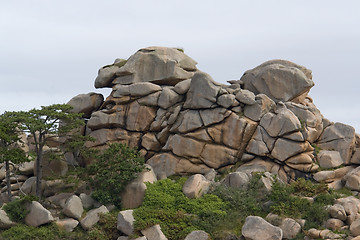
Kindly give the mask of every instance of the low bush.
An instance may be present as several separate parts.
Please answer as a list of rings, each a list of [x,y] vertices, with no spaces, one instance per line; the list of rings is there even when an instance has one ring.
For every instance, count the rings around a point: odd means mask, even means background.
[[[34,201],[38,200],[37,197],[29,195],[19,199],[13,201],[8,203],[3,206],[3,209],[7,214],[12,221],[17,222],[23,222],[24,219],[29,212],[30,211],[26,208],[26,204],[28,204]]]
[[[145,168],[144,161],[139,152],[123,144],[119,144],[110,144],[108,149],[104,150],[93,164],[89,166],[89,175],[93,175],[93,177],[89,179],[94,190],[92,196],[95,199],[103,204],[113,204],[119,208],[121,205],[121,199],[120,194],[125,188],[127,184],[137,177],[137,174],[141,172]]]
[[[182,192],[182,187],[186,179],[181,177],[179,180],[175,181],[168,179],[160,180],[153,184],[147,184],[147,188],[142,206],[134,210],[135,224],[135,230],[139,231],[156,224],[160,224],[163,232],[170,239],[176,240],[179,239],[184,239],[187,234],[194,230],[200,229],[204,229],[204,223],[209,222],[213,222],[214,220],[223,218],[226,214],[226,205],[220,198],[215,195],[209,194],[204,195],[202,198],[194,199],[187,198]]]
[[[58,228],[55,224],[51,224],[46,226],[37,227],[33,227],[21,224],[14,226],[9,229],[2,232],[0,236],[0,240],[59,240],[66,239],[71,240],[80,239],[78,238],[71,238],[69,233],[66,232],[58,229]]]

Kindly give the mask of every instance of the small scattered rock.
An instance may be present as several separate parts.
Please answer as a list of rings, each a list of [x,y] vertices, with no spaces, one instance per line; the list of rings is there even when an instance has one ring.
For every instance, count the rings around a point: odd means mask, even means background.
[[[147,239],[148,240],[167,240],[167,239],[161,230],[160,224],[159,226],[158,224],[153,226],[141,231],[141,232]]]
[[[134,228],[134,226],[133,225],[135,220],[133,216],[133,210],[123,210],[125,211],[120,211],[117,217],[117,229],[127,235],[129,235],[133,234]]]

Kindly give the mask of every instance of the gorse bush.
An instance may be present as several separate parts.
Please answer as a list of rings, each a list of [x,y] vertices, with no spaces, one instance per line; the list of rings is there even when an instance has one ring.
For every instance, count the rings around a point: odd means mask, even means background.
[[[97,158],[96,162],[89,166],[89,174],[94,176],[89,179],[94,190],[92,196],[96,200],[104,204],[109,204],[111,203],[118,207],[121,207],[121,200],[120,193],[123,191],[127,184],[137,177],[138,173],[145,169],[144,161],[139,152],[123,144],[114,143],[116,144],[110,144],[108,149],[104,150]]]

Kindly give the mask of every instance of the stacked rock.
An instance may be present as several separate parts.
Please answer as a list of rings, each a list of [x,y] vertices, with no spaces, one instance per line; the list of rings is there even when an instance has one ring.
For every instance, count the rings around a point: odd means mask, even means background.
[[[113,90],[97,111],[93,111],[87,124],[86,133],[97,140],[87,143],[87,147],[104,148],[108,143],[122,142],[139,149],[145,157],[147,163],[152,166],[158,178],[163,178],[174,174],[206,173],[212,168],[219,171],[235,166],[260,166],[272,173],[279,175],[282,181],[306,176],[317,171],[325,155],[318,149],[327,150],[330,155],[338,157],[334,167],[351,163],[356,141],[354,128],[340,123],[332,123],[323,117],[307,94],[313,85],[311,71],[299,65],[283,60],[272,60],[246,72],[240,80],[228,81],[230,85],[217,83],[207,74],[198,70],[195,61],[178,49],[159,47],[148,47],[138,51],[127,60],[118,59],[112,64],[101,68],[95,82],[95,87],[109,87]]]

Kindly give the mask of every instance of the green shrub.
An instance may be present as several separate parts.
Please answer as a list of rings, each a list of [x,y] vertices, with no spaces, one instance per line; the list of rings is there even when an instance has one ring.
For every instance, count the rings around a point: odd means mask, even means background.
[[[30,211],[26,209],[26,204],[28,204],[34,201],[38,200],[37,197],[29,195],[19,199],[10,202],[3,206],[3,209],[7,214],[12,221],[17,222],[23,222],[23,221],[25,217],[29,212]]]
[[[89,235],[84,239],[89,240],[108,240],[117,239],[119,235],[117,228],[117,216],[118,212],[114,211],[109,213],[104,214],[100,214],[100,218],[98,223],[87,233]]]
[[[294,194],[301,196],[311,197],[312,196],[322,193],[327,193],[328,189],[328,186],[324,183],[317,183],[315,184],[312,182],[303,178],[300,178],[290,184],[294,191]]]
[[[274,182],[271,193],[269,195],[269,199],[272,203],[270,209],[273,213],[288,217],[297,218],[302,218],[306,220],[305,229],[321,226],[323,222],[329,216],[325,208],[327,205],[332,204],[335,198],[340,195],[329,192],[325,184],[315,184],[308,180],[303,179],[299,179],[289,185],[283,184],[278,181]],[[314,198],[314,203],[312,203],[303,196]]]
[[[37,227],[33,227],[21,224],[14,226],[9,229],[2,232],[0,236],[0,240],[59,240],[66,239],[71,240],[80,239],[78,238],[71,238],[69,233],[59,230],[57,226],[55,224],[51,224],[46,226]]]
[[[181,177],[179,180],[175,181],[168,179],[160,180],[153,184],[147,184],[147,189],[145,193],[144,201],[142,205],[134,211],[135,223],[135,230],[139,231],[156,224],[160,224],[163,232],[170,239],[184,239],[187,234],[194,230],[200,229],[204,229],[204,223],[208,222],[212,222],[216,219],[220,219],[226,215],[225,209],[226,205],[221,199],[214,195],[210,194],[206,194],[202,198],[194,199],[187,198],[182,192],[182,187],[186,179]]]
[[[115,144],[110,144],[109,148],[104,151],[98,157],[96,162],[89,166],[89,174],[95,176],[89,180],[91,180],[91,184],[94,190],[92,196],[96,200],[104,204],[108,204],[111,203],[118,207],[121,207],[121,201],[120,194],[129,182],[136,178],[138,173],[145,169],[144,161],[139,152],[123,144]]]
[[[226,234],[231,233],[238,235],[241,235],[241,229],[244,223],[247,216],[251,215],[255,215],[264,217],[268,212],[263,208],[263,203],[267,201],[267,196],[268,195],[264,194],[263,187],[259,180],[262,175],[261,173],[256,173],[252,178],[249,184],[243,188],[231,188],[221,185],[216,188],[212,193],[212,194],[216,195],[226,203],[226,213],[225,217],[217,220],[217,222],[208,227],[208,228],[212,235],[216,239],[223,239]]]

